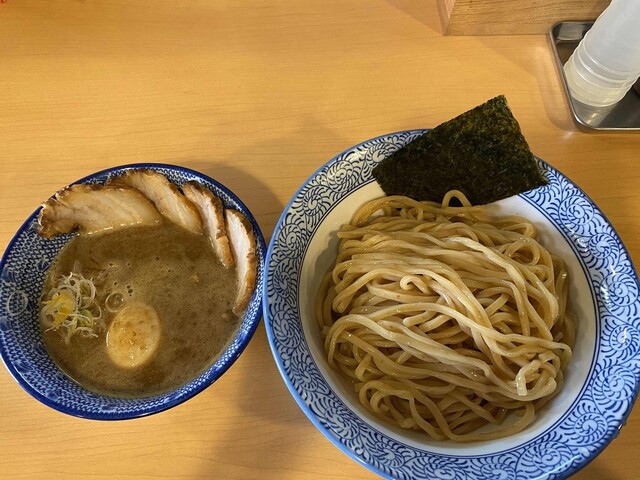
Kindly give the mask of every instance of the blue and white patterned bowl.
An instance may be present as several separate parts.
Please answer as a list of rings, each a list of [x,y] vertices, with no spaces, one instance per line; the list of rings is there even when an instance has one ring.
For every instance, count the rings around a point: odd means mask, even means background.
[[[212,366],[198,377],[181,387],[169,393],[141,399],[122,399],[103,396],[88,391],[69,379],[48,357],[41,340],[38,317],[38,301],[41,294],[46,269],[72,235],[66,235],[47,240],[42,238],[36,233],[38,209],[29,217],[16,234],[8,246],[0,264],[0,354],[9,372],[26,391],[46,405],[65,413],[80,417],[102,420],[118,420],[139,417],[163,411],[184,402],[209,386],[227,370],[240,355],[254,334],[261,317],[262,284],[266,251],[265,241],[256,220],[244,204],[224,185],[198,172],[183,167],[161,164],[136,164],[112,168],[90,175],[75,183],[101,183],[111,176],[132,168],[151,168],[162,173],[178,186],[190,180],[196,180],[220,197],[225,206],[239,210],[251,221],[257,241],[258,271],[257,286],[236,335]]]
[[[353,390],[327,363],[317,325],[313,317],[313,303],[321,278],[335,258],[338,243],[335,233],[341,224],[349,221],[357,207],[367,200],[384,194],[370,173],[378,162],[426,131],[414,130],[381,136],[351,148],[332,159],[309,178],[293,197],[281,217],[270,242],[265,275],[263,307],[267,334],[278,367],[292,395],[315,426],[347,455],[384,477],[406,479],[489,480],[560,479],[575,473],[608,445],[625,422],[636,398],[640,376],[640,308],[638,278],[629,256],[617,234],[602,213],[576,185],[543,161],[537,160],[549,181],[547,186],[499,202],[491,206],[496,212],[520,214],[534,221],[546,246],[566,259],[571,274],[570,307],[578,316],[578,328],[574,354],[561,392],[525,431],[504,439],[470,444],[434,441],[421,434],[393,428],[370,415],[359,403]]]

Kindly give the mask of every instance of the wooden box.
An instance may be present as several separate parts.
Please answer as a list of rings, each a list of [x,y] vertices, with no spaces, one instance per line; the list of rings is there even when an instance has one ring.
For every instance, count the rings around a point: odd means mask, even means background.
[[[546,34],[554,23],[565,20],[594,20],[609,4],[611,0],[437,0],[444,35],[494,35],[517,34]]]

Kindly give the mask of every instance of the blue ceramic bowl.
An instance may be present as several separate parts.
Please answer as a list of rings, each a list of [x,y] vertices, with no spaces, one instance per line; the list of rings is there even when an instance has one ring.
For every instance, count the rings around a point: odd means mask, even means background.
[[[266,252],[265,242],[256,220],[244,204],[224,185],[200,173],[183,167],[161,164],[137,164],[117,167],[95,173],[75,183],[101,183],[111,176],[133,168],[150,168],[160,172],[178,186],[192,179],[198,181],[220,197],[225,206],[239,210],[250,219],[257,239],[258,273],[256,289],[235,336],[213,365],[199,376],[176,390],[160,395],[137,399],[125,399],[103,396],[90,392],[71,380],[48,357],[41,339],[38,316],[39,302],[46,270],[72,235],[62,235],[49,240],[41,238],[36,232],[39,208],[28,218],[10,242],[0,264],[0,354],[9,372],[28,393],[49,407],[74,416],[102,420],[118,420],[139,417],[164,411],[189,399],[213,383],[235,362],[253,336],[261,317],[262,282]]]
[[[537,415],[535,422],[522,432],[503,439],[465,444],[433,441],[421,433],[394,428],[376,418],[360,405],[353,387],[328,365],[312,308],[321,278],[335,259],[338,242],[335,233],[365,201],[384,195],[372,176],[372,170],[381,160],[426,131],[414,130],[381,136],[350,148],[327,162],[299,188],[282,215],[271,239],[266,266],[263,303],[266,330],[274,358],[293,397],[315,426],[346,454],[383,477],[405,479],[486,480],[562,479],[576,472],[603,450],[618,433],[636,400],[640,378],[640,303],[638,278],[630,258],[617,233],[597,207],[577,186],[544,161],[537,159],[550,184],[491,205],[496,213],[511,213],[526,216],[536,224],[542,243],[565,259],[571,277],[569,306],[578,318],[576,342],[562,391]]]

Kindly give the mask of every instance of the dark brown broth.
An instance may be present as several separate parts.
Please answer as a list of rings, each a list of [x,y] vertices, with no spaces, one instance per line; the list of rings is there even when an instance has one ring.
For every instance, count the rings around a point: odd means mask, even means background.
[[[108,357],[105,340],[106,332],[101,332],[96,339],[75,335],[67,345],[59,332],[42,330],[44,344],[51,357],[67,375],[81,385],[95,392],[118,397],[141,397],[169,391],[195,378],[212,364],[238,327],[238,318],[230,312],[237,292],[237,283],[234,270],[224,268],[216,258],[209,241],[204,235],[195,235],[167,221],[163,226],[129,228],[125,230],[88,236],[77,236],[61,251],[49,272],[45,288],[49,288],[54,278],[69,274],[74,267],[87,278],[94,278],[108,328],[113,316],[104,307],[104,299],[110,292],[119,291],[127,301],[141,301],[155,308],[161,320],[162,335],[157,352],[146,364],[134,369],[118,368]]]

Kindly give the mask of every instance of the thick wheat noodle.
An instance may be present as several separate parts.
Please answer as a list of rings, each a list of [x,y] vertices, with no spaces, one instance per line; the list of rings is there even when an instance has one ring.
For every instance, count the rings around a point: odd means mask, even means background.
[[[341,242],[335,264],[323,280],[314,306],[329,364],[354,381],[359,400],[372,413],[403,428],[421,430],[436,440],[474,441],[500,438],[522,430],[532,423],[538,410],[558,392],[563,382],[563,371],[571,357],[576,321],[567,310],[567,271],[561,259],[548,252],[536,239],[536,227],[526,219],[514,216],[490,217],[483,207],[471,206],[461,192],[449,192],[441,205],[398,196],[384,197],[366,203],[338,233]],[[456,198],[462,206],[451,205]]]

